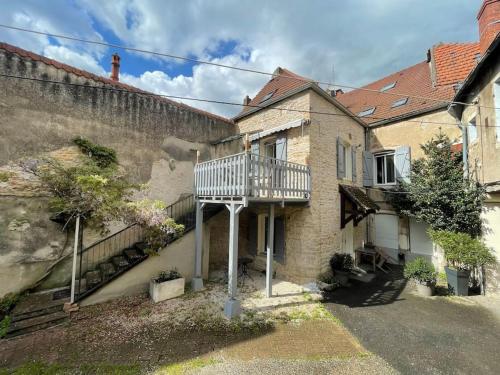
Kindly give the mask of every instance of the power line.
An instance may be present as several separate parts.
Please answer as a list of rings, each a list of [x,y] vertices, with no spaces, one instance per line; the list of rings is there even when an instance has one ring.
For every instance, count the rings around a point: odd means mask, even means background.
[[[115,48],[135,52],[148,54],[180,60],[219,67],[229,69],[268,76],[275,77],[278,76],[273,73],[247,68],[240,67],[203,60],[176,55],[169,53],[158,52],[126,46],[94,40],[90,40],[58,34],[45,32],[24,28],[1,24],[0,27],[8,29],[63,39],[79,42]],[[280,75],[281,78],[305,82],[314,82],[329,86],[331,85],[348,89],[365,91],[380,94],[426,100],[448,104],[457,104],[465,106],[475,106],[475,104],[462,102],[445,100],[416,95],[412,95],[404,93],[391,92],[352,86],[329,82],[311,80],[306,78],[296,76]],[[500,108],[495,107],[481,106],[484,108],[500,110]]]
[[[61,81],[48,80],[39,78],[27,77],[4,74],[0,74],[0,77],[10,78],[23,80],[57,84],[71,86],[93,88],[110,91],[131,93],[141,95],[141,96],[193,101],[242,107],[246,107],[284,111],[313,114],[326,115],[340,117],[347,117],[360,120],[366,119],[381,120],[389,120],[392,118],[387,118],[371,116],[360,116],[330,112],[305,110],[281,107],[267,107],[263,105],[249,105],[219,100],[215,100],[189,97],[161,94],[150,93],[141,90],[136,92],[129,90],[110,87],[88,85]],[[422,120],[405,120],[405,122],[414,122],[420,124],[430,124],[454,126],[458,127],[458,123],[453,123]],[[483,127],[479,122],[474,127]],[[500,126],[486,126],[489,127],[500,127]],[[463,125],[467,127],[472,125]]]
[[[130,93],[148,97],[153,97],[201,102],[242,107],[246,107],[284,111],[324,115],[340,117],[347,117],[360,120],[366,119],[383,120],[389,120],[389,118],[367,116],[361,117],[354,115],[317,111],[296,109],[281,107],[268,107],[261,105],[246,105],[241,103],[237,103],[219,100],[214,100],[181,96],[160,94],[151,93],[140,90],[141,91],[134,91],[112,87],[97,86],[74,83],[68,82],[49,80],[39,78],[18,76],[5,74],[0,74],[0,77],[45,83],[59,84],[62,85],[79,87],[92,88],[110,91]],[[422,120],[405,120],[405,122],[414,122],[420,124],[427,124],[445,125],[458,127],[458,123],[452,123],[432,121]],[[475,127],[482,127],[481,123],[477,123]],[[500,126],[487,126],[490,127],[500,127]],[[468,127],[472,125],[464,125]]]

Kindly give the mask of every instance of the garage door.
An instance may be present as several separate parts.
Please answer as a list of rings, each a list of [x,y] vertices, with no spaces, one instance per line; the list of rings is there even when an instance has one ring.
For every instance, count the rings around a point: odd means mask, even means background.
[[[420,254],[433,256],[433,244],[430,238],[427,233],[428,225],[424,223],[420,223],[414,220],[415,219],[410,219],[410,251],[415,254]]]
[[[394,215],[377,214],[374,219],[375,223],[375,246],[382,247],[394,249],[398,249],[398,216]]]

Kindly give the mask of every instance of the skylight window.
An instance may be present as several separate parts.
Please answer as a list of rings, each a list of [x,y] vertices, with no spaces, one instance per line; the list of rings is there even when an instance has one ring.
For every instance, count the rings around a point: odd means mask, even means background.
[[[361,117],[367,116],[373,114],[375,111],[375,107],[370,107],[372,108],[369,108],[365,110],[358,113],[358,116]]]
[[[408,101],[408,97],[400,99],[399,99],[393,102],[391,106],[391,108],[394,108],[399,107],[405,105]]]
[[[276,90],[273,91],[268,93],[267,93],[260,102],[261,103],[262,103],[270,99],[274,94]]]
[[[396,83],[397,82],[393,82],[389,84],[388,84],[380,89],[380,92],[384,92],[389,90],[395,87]]]

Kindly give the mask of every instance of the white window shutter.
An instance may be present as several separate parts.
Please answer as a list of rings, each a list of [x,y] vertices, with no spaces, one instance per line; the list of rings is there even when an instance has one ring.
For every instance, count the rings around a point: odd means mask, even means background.
[[[396,179],[399,181],[410,182],[411,159],[410,146],[404,145],[405,146],[400,146],[396,148],[395,153],[395,159]]]
[[[341,179],[345,178],[345,154],[344,149],[345,147],[340,138],[341,137],[337,137],[337,176],[340,180]]]
[[[276,141],[276,159],[286,161],[287,159],[287,140],[286,133],[282,133],[284,134],[279,135]]]
[[[371,152],[367,151],[363,151],[363,186],[373,186],[373,155]]]
[[[352,146],[351,150],[351,154],[352,176],[352,181],[355,182],[357,181],[357,173],[356,156],[357,154],[355,146]]]

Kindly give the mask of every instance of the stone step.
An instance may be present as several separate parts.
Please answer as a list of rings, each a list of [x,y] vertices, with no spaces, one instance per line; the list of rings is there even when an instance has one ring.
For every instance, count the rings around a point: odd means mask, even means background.
[[[121,269],[126,267],[130,264],[124,256],[116,256],[112,258],[112,262],[116,269]]]
[[[102,276],[100,271],[94,270],[93,271],[89,271],[85,273],[86,286],[89,290],[90,289],[102,282]]]
[[[135,244],[134,244],[133,248],[134,248],[139,251],[140,254],[143,255],[144,255],[148,247],[148,245],[144,242],[139,242]]]
[[[54,299],[54,293],[50,292],[48,293],[41,293],[27,294],[20,299],[12,311],[11,314],[13,321],[17,321],[42,315],[62,310],[64,303],[69,301],[70,298]]]
[[[68,314],[62,311],[59,311],[48,314],[12,322],[7,332],[6,338],[18,336],[33,332],[53,326],[62,323],[68,319]]]
[[[129,249],[125,249],[123,252],[124,257],[131,263],[133,263],[139,260],[144,257],[144,255],[139,249],[133,248],[127,248]]]
[[[112,263],[108,262],[104,262],[106,263],[100,263],[98,267],[101,272],[103,279],[106,279],[110,277],[116,272],[115,268]]]
[[[58,301],[59,303],[58,305],[51,306],[51,307],[35,309],[32,311],[27,312],[20,314],[12,314],[11,316],[12,322],[15,322],[24,320],[50,314],[57,312],[63,311],[63,306],[65,305],[60,303],[62,301]]]

